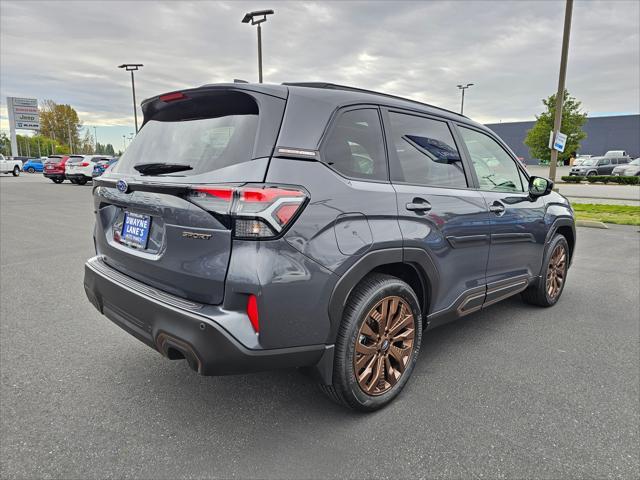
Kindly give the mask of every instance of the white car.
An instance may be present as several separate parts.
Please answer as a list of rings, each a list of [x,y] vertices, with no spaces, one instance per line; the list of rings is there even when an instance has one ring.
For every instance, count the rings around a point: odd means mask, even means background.
[[[73,183],[75,184],[84,185],[90,180],[92,180],[92,176],[95,165],[99,162],[110,159],[111,158],[103,155],[71,155],[65,165],[65,177]]]
[[[19,160],[11,160],[7,159],[4,155],[0,154],[0,173],[5,174],[12,173],[15,177],[19,176],[22,168],[22,162]]]

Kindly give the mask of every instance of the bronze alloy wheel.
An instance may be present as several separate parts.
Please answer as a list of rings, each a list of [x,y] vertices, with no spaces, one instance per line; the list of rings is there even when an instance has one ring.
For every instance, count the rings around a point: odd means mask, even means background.
[[[399,296],[389,296],[378,302],[368,313],[359,330],[355,345],[354,370],[359,385],[363,392],[369,395],[376,396],[387,392],[395,385],[403,374],[410,360],[413,351],[415,331],[415,320],[408,303]]]
[[[548,265],[546,281],[546,287],[547,293],[550,298],[555,299],[559,294],[561,292],[563,283],[565,279],[566,269],[566,262],[567,258],[565,246],[559,243],[554,250]]]

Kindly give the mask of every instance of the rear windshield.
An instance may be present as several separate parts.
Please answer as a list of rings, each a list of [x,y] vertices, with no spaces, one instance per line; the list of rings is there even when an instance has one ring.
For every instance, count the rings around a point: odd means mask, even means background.
[[[168,163],[189,165],[193,169],[173,174],[179,176],[200,174],[251,160],[258,123],[258,114],[242,114],[216,117],[173,121],[163,121],[151,120],[147,122],[120,158],[113,171],[119,173],[137,174],[134,165],[146,163]]]
[[[68,160],[68,163],[80,162],[84,160],[84,157],[82,156],[70,156]]]

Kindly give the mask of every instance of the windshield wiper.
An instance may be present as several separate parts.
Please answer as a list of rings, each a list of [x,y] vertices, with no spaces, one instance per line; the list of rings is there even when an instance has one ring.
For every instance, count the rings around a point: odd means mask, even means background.
[[[173,163],[141,163],[133,166],[133,168],[143,175],[158,175],[177,172],[189,170],[193,170],[190,165]]]

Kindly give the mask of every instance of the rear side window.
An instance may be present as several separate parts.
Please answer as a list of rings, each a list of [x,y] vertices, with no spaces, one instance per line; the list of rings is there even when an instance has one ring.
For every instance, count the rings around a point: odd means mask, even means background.
[[[123,154],[113,171],[118,173],[139,174],[133,166],[144,163],[159,163],[182,164],[190,166],[190,170],[181,171],[175,175],[188,176],[209,172],[252,160],[259,119],[258,107],[254,100],[246,94],[233,93],[188,100],[165,106],[161,105],[158,112],[147,121]]]
[[[368,180],[387,180],[386,158],[379,115],[377,109],[368,108],[346,111],[340,115],[325,141],[322,150],[323,161],[340,173],[347,177]]]
[[[445,122],[412,115],[390,112],[391,133],[398,162],[391,162],[391,180],[419,185],[445,187],[468,187],[460,155],[448,126]]]

